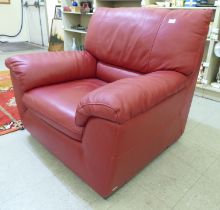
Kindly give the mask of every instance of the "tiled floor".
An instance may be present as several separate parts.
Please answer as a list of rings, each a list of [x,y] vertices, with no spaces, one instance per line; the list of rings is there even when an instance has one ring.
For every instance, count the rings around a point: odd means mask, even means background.
[[[197,97],[194,97],[185,133],[180,139],[157,158],[135,177],[123,187],[106,200],[103,199],[93,191],[59,161],[42,147],[27,131],[20,131],[5,135],[0,137],[0,210],[110,210],[166,210],[170,209],[175,210],[220,210],[220,103]]]

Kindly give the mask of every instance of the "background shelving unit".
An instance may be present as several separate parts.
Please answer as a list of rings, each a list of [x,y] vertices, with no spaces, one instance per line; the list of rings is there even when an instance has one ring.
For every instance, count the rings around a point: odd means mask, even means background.
[[[71,50],[73,41],[73,38],[75,38],[75,41],[78,48],[81,48],[83,45],[86,33],[86,31],[82,30],[73,29],[72,26],[75,26],[79,24],[85,27],[88,27],[89,20],[93,13],[90,13],[82,14],[79,12],[68,12],[64,11],[63,14],[63,20],[64,38],[64,50]],[[63,0],[62,2],[62,6],[71,6],[71,0]]]
[[[65,12],[64,10],[63,14],[63,18],[64,38],[64,49],[67,50],[71,50],[73,39],[74,37],[76,41],[76,44],[80,49],[83,45],[86,33],[86,31],[73,29],[72,26],[75,26],[79,24],[85,27],[88,27],[88,24],[91,17],[93,13],[90,13],[82,14],[79,12]],[[97,8],[100,7],[139,7],[141,6],[141,2],[140,0],[128,1],[107,1],[93,0],[93,7]],[[62,2],[62,6],[71,6],[71,0],[63,0]]]
[[[214,51],[215,44],[219,41],[220,41],[219,31],[220,25],[220,1],[216,1],[216,6],[214,10],[214,14],[213,21],[210,27],[210,31],[209,36],[207,39],[206,48],[203,58],[202,67],[202,80],[196,85],[196,89],[195,93],[196,95],[215,100],[220,101],[220,89],[212,87],[211,83],[216,81],[216,76],[219,70],[220,63],[220,59],[219,58],[215,56]]]
[[[220,101],[220,89],[215,88],[211,86],[211,83],[215,81],[217,73],[219,69],[220,59],[214,55],[214,49],[215,45],[220,38],[219,34],[220,22],[220,0],[216,0],[216,7],[167,7],[170,9],[191,9],[195,10],[200,9],[210,9],[214,11],[213,20],[212,24],[210,26],[210,30],[209,34],[207,38],[205,51],[203,56],[202,67],[202,82],[197,84],[195,94],[204,97]],[[79,12],[63,12],[64,39],[64,50],[71,50],[73,38],[75,38],[77,46],[83,46],[84,41],[86,33],[86,31],[72,29],[71,26],[75,26],[79,24],[83,26],[87,27],[90,19],[93,13],[82,14]],[[93,0],[93,8],[104,7],[141,7],[156,6],[156,0],[136,0],[132,1],[102,0]],[[62,0],[62,6],[71,6],[71,0]]]

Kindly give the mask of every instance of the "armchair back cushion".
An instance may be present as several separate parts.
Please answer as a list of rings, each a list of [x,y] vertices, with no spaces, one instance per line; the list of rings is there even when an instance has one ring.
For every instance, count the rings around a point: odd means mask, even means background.
[[[154,71],[173,70],[189,76],[198,66],[200,61],[201,53],[205,41],[204,36],[207,32],[208,24],[212,13],[205,10],[193,11],[185,11],[161,9],[139,8],[134,8],[130,9],[122,8],[113,9],[107,8],[101,8],[93,15],[89,26],[85,44],[85,49],[100,61],[107,64],[116,66],[126,70],[142,73],[149,73]]]
[[[107,82],[113,82],[120,79],[128,78],[143,75],[137,72],[127,71],[129,70],[125,69],[111,65],[105,64],[101,62],[98,62],[97,64],[96,77],[100,79]]]

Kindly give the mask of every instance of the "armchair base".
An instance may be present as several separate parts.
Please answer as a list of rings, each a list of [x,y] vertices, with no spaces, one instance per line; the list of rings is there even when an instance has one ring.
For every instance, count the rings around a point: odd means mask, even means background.
[[[28,109],[23,116],[23,121],[26,128],[37,140],[62,161],[67,166],[92,187],[98,193],[103,197],[107,197],[130,179],[147,164],[181,136],[185,126],[185,119],[180,117],[183,111],[182,108],[187,90],[185,89],[164,101],[146,112],[121,125],[103,119],[95,118],[91,118],[88,122],[81,142],[74,140],[52,127]]]

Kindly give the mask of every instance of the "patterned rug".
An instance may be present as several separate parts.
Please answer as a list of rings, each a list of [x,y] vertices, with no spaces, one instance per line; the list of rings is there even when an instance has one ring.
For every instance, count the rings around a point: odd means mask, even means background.
[[[3,135],[23,128],[17,108],[16,104],[11,80],[9,71],[0,71],[0,135]]]

